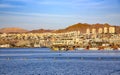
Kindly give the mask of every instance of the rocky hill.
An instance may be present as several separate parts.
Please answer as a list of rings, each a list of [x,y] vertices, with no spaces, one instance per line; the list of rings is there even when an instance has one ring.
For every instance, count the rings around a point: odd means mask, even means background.
[[[109,27],[112,26],[106,23],[104,24],[98,24],[100,23],[95,24],[91,24],[83,23],[78,23],[73,25],[72,25],[64,29],[57,30],[56,32],[58,33],[63,32],[76,31],[80,31],[84,33],[85,33],[87,28],[92,29],[92,28],[96,28],[96,29],[105,27]]]

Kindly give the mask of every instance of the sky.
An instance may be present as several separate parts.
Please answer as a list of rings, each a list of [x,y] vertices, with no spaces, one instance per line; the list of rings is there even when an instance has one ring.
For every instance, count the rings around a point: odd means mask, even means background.
[[[107,23],[113,25],[120,25],[120,0],[0,0],[0,28],[11,27],[18,27],[30,30],[37,29],[62,29],[74,24],[79,23],[89,23],[87,24],[103,23],[101,24]]]

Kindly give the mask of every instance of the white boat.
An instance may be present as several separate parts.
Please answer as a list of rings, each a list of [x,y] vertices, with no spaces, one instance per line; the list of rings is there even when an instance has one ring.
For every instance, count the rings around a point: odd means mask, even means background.
[[[85,50],[85,48],[76,48],[76,50]]]
[[[98,48],[89,48],[89,50],[98,50]]]

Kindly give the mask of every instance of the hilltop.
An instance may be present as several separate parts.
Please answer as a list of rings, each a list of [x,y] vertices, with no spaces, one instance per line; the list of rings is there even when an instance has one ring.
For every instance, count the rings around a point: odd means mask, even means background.
[[[10,28],[2,28],[0,29],[0,33],[24,33],[28,32],[28,30],[20,28],[14,27]]]

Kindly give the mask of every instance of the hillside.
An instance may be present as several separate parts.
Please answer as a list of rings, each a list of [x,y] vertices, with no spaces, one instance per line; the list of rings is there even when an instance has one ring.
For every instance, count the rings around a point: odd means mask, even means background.
[[[2,28],[0,29],[0,33],[25,33],[29,31],[21,28],[11,27],[13,28]]]
[[[54,30],[49,30],[41,29],[37,29],[39,30],[34,30],[27,32],[30,33],[41,33],[52,32]]]
[[[98,24],[100,23],[95,24],[91,24],[83,23],[78,23],[73,25],[72,25],[64,29],[57,30],[56,32],[58,33],[63,32],[76,31],[82,31],[80,32],[85,33],[87,28],[91,29],[94,28],[98,29],[99,28],[108,27],[113,26],[106,23],[104,24]],[[120,26],[116,26],[116,27],[120,29]],[[119,30],[118,29],[118,31],[119,31]]]

